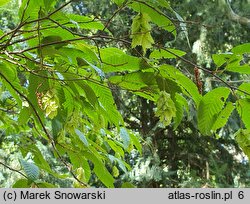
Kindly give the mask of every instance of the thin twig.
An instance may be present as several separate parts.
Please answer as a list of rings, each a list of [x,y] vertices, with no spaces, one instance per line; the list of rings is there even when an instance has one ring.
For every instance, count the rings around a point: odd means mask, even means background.
[[[173,52],[167,49],[161,47],[160,49],[162,49],[167,52],[175,56],[179,59],[186,63],[187,63],[193,66],[194,67],[196,67],[201,70],[211,75],[215,78],[219,80],[219,81],[223,83],[234,92],[235,91],[237,90],[238,91],[243,93],[247,95],[250,95],[250,93],[247,92],[238,88],[233,86],[223,79],[215,74],[214,73],[213,71],[206,68],[200,66],[187,59],[183,57],[179,56]]]
[[[2,165],[6,168],[10,170],[18,173],[23,176],[23,177],[28,178],[27,176],[20,171],[11,167],[4,163],[0,161],[1,166]]]
[[[71,166],[63,159],[56,147],[55,140],[54,142],[53,138],[48,131],[43,123],[42,119],[36,109],[33,103],[29,100],[27,96],[26,96],[13,85],[7,77],[0,72],[0,75],[12,88],[14,90],[23,98],[28,102],[35,114],[35,115],[39,122],[42,127],[42,128],[48,139],[51,143],[53,148],[61,162],[65,165],[71,174],[74,178],[75,179],[81,184],[87,187],[89,185],[84,182],[83,182],[77,178],[77,177],[72,170]]]

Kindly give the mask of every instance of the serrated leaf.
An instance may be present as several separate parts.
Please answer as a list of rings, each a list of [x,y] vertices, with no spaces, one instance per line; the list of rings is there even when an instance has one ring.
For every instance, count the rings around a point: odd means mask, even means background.
[[[250,160],[250,130],[248,129],[240,129],[240,130],[236,132],[235,136],[236,140],[241,148],[242,148],[243,151],[248,157]]]
[[[16,181],[12,186],[12,188],[29,188],[30,186],[29,180],[25,179],[20,179]]]
[[[156,80],[159,88],[161,91],[165,91],[169,93],[170,94],[172,98],[174,98],[176,93],[181,93],[182,91],[181,87],[179,85],[176,81],[169,77],[170,78],[166,78],[157,76]]]
[[[175,82],[179,84],[180,87],[182,87],[183,91],[184,94],[191,98],[195,103],[197,107],[202,97],[199,93],[198,89],[195,83],[182,73],[176,68],[170,65],[168,65],[166,64],[159,67],[160,72],[162,76],[168,79],[169,78],[171,78],[176,81]]]
[[[243,64],[245,65],[237,65],[227,66],[226,70],[228,71],[235,72],[242,74],[250,74],[250,66],[247,64]]]
[[[243,83],[238,87],[237,91],[236,91],[238,95],[243,96],[249,98],[250,97],[250,83]],[[246,93],[241,92],[242,91],[243,91],[249,94],[249,95],[245,94]],[[242,90],[240,91],[239,90],[240,90]]]
[[[75,133],[77,134],[79,138],[83,143],[84,145],[88,147],[89,146],[88,141],[84,134],[78,129],[75,129]]]
[[[221,128],[227,123],[228,119],[230,116],[235,107],[234,106],[232,102],[228,102],[225,107],[219,114],[216,121],[215,122],[212,128],[213,131],[215,131],[220,128]]]
[[[122,147],[122,143],[121,145],[118,145],[116,142],[109,139],[107,140],[106,141],[111,148],[112,149],[113,149],[116,154],[117,155],[119,155],[116,157],[124,157],[124,151]]]
[[[74,107],[74,99],[70,91],[68,90],[70,89],[64,88],[63,89],[65,100],[66,101],[62,104],[65,109],[67,109],[68,113],[68,114],[72,114]]]
[[[89,80],[88,84],[93,90],[98,98],[99,103],[101,107],[102,107],[106,114],[105,113],[105,118],[112,124],[113,124],[118,127],[124,123],[121,115],[118,111],[112,94],[109,88],[105,87],[106,86],[99,85],[90,81]]]
[[[225,102],[229,95],[230,91],[228,88],[222,87],[218,87],[220,88],[216,88],[204,95],[198,107],[198,114],[197,112],[198,118],[198,127],[201,133],[205,135],[210,135],[212,132],[212,128],[217,119],[218,116],[223,107]]]
[[[129,147],[130,143],[130,137],[126,129],[122,127],[121,129],[120,127],[120,135],[123,142],[124,148],[127,149]]]
[[[139,90],[144,87],[146,87],[151,84],[155,84],[155,78],[153,74],[148,72],[132,72],[134,73],[129,73],[122,76],[113,76],[109,78],[109,81],[114,84],[116,84],[123,88],[130,90]]]
[[[43,0],[44,4],[46,10],[49,11],[52,7],[53,9],[54,4],[55,6],[56,0]]]
[[[91,87],[86,83],[83,81],[82,81],[73,82],[76,84],[76,89],[78,85],[85,93],[85,96],[88,100],[89,103],[92,104],[93,108],[94,106],[95,108],[98,103],[98,99],[95,93]]]
[[[112,0],[119,6],[121,6],[125,0]]]
[[[30,180],[37,180],[39,176],[40,172],[39,169],[34,163],[28,162],[22,159],[20,159],[20,163],[24,170],[27,176]]]
[[[140,69],[140,59],[136,57],[128,55],[121,50],[117,48],[110,47],[108,48],[100,49],[100,52],[101,58],[103,62],[103,70],[105,73],[110,72],[132,71],[135,71]]]
[[[139,152],[141,155],[142,153],[142,146],[140,142],[139,137],[133,134],[130,134],[130,137],[132,142],[135,147]]]
[[[250,129],[250,116],[249,118],[250,114],[250,99],[248,98],[244,98],[246,99],[241,99],[237,100],[236,107],[240,117],[241,117],[242,120],[247,129]]]
[[[37,146],[30,144],[25,144],[25,147],[22,147],[21,145],[21,151],[26,153],[31,152],[34,157],[33,158],[34,161],[36,166],[40,167],[39,168],[44,170],[50,174],[57,178],[65,178],[65,175],[61,175],[57,173],[53,172],[48,163],[44,158],[41,152],[37,147]]]
[[[174,129],[176,129],[179,125],[180,124],[184,114],[184,109],[188,112],[189,108],[188,107],[188,103],[186,99],[181,95],[177,93],[176,92],[175,99],[176,115],[176,117],[174,117]]]
[[[83,29],[90,30],[103,30],[104,28],[104,24],[103,26],[102,22],[97,20],[92,17],[85,16],[81,15],[73,14],[66,14],[66,17],[69,18],[69,23],[66,24],[66,27],[73,28]],[[66,22],[64,17],[59,19],[57,20],[59,20],[62,25],[64,21],[65,22]]]
[[[23,107],[19,114],[18,121],[19,125],[23,125],[27,123],[30,118],[30,109],[27,107]]]
[[[44,1],[25,0],[23,0],[22,2],[21,0],[21,5],[18,13],[20,20],[23,15],[23,19],[21,20],[27,20],[27,19],[31,20],[39,18],[40,8],[44,8]]]
[[[19,106],[20,107],[22,107],[22,101],[20,97],[16,91],[17,90],[21,92],[22,94],[22,88],[20,84],[19,77],[18,79],[16,68],[0,62],[0,69],[1,75],[2,75],[8,80],[7,82],[4,78],[3,81],[2,81],[4,85],[10,93],[15,99]],[[11,85],[9,84],[10,82],[11,84]]]
[[[94,172],[100,180],[105,186],[109,188],[113,188],[114,186],[114,179],[107,169],[104,164],[100,159],[100,158],[95,155],[88,152],[85,152],[84,154],[89,160],[93,162],[94,166]]]
[[[214,54],[213,53],[212,58],[214,62],[217,66],[218,67],[222,66],[225,62],[230,61],[228,60],[232,57],[232,53],[221,53],[219,54]]]
[[[88,182],[91,176],[91,170],[88,162],[82,153],[68,152],[70,159],[72,166],[73,164],[74,169],[76,169],[82,167],[84,170],[86,181],[87,182]]]
[[[150,58],[159,59],[164,58],[168,59],[168,58],[172,59],[170,58],[177,58],[177,56],[180,57],[185,55],[186,53],[186,52],[179,50],[169,48],[167,49],[163,50],[165,49],[154,50],[150,55]],[[168,52],[169,51],[171,52]],[[175,54],[172,54],[173,53]]]
[[[244,43],[246,44],[239,45],[233,48],[232,51],[233,53],[238,54],[250,53],[250,43]]]
[[[125,173],[127,173],[127,170],[126,166],[127,164],[122,160],[117,158],[112,155],[109,154],[108,157],[111,161],[111,163],[118,163],[119,168]]]

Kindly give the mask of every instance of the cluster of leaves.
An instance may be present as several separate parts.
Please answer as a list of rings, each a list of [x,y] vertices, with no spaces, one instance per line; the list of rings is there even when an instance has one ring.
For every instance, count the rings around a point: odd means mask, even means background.
[[[16,182],[15,187],[23,187],[36,186],[51,187],[52,183],[44,182],[42,175],[49,174],[58,178],[75,178],[74,187],[87,187],[91,181],[93,172],[105,187],[114,187],[115,178],[119,176],[119,172],[126,172],[131,169],[124,157],[136,148],[140,154],[142,150],[138,135],[128,130],[121,114],[117,109],[112,92],[117,87],[130,92],[149,101],[156,103],[157,107],[156,115],[164,126],[173,126],[174,130],[179,126],[184,116],[185,112],[189,113],[189,105],[197,111],[198,130],[204,135],[212,135],[225,126],[232,112],[236,109],[243,123],[242,129],[249,129],[249,103],[250,87],[247,82],[236,88],[225,81],[219,76],[227,72],[233,72],[249,74],[249,63],[244,61],[245,55],[250,53],[250,45],[246,44],[235,47],[230,54],[214,55],[213,59],[217,67],[215,72],[196,66],[221,81],[225,86],[211,90],[203,96],[193,81],[174,66],[162,62],[166,59],[184,59],[185,52],[164,46],[159,47],[151,35],[151,23],[176,38],[176,26],[165,12],[171,12],[180,17],[165,0],[148,0],[114,1],[118,7],[118,11],[126,8],[132,10],[135,14],[131,27],[130,35],[125,38],[116,38],[108,28],[114,14],[105,24],[96,17],[79,15],[68,12],[65,8],[75,1],[69,1],[62,5],[55,0],[47,1],[23,0],[19,9],[19,22],[14,30],[7,32],[0,31],[0,68],[1,91],[9,93],[5,100],[1,101],[1,129],[6,130],[3,137],[13,134],[22,135],[16,143],[21,154],[19,161],[25,174],[21,173],[25,178]],[[48,163],[42,154],[38,144],[40,140],[61,163],[68,172],[64,174],[56,173]],[[249,157],[249,146],[244,142],[250,138],[241,139],[249,132],[245,130],[238,140],[244,151]],[[137,56],[126,51],[127,47],[136,49],[142,47],[143,55],[138,51]],[[123,46],[112,47],[106,46],[110,41],[122,43]],[[146,52],[149,48],[153,51],[147,56]]]

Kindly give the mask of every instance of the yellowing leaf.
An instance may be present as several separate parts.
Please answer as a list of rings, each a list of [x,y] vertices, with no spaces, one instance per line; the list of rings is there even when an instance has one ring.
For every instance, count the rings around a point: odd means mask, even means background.
[[[140,13],[133,19],[132,28],[132,36],[131,34],[132,42],[132,48],[136,47],[137,46],[142,46],[143,52],[145,55],[146,49],[151,48],[154,41],[150,33],[151,29],[151,27],[149,23],[150,19],[150,17],[145,13]]]
[[[249,159],[250,157],[250,130],[248,129],[240,129],[240,130],[236,132],[235,137],[235,138],[239,145],[242,149],[244,153],[248,156]]]

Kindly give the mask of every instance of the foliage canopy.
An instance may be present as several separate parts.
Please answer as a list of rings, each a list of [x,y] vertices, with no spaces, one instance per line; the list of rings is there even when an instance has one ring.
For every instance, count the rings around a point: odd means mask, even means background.
[[[202,135],[220,137],[224,127],[230,119],[241,121],[241,126],[234,137],[246,155],[250,158],[250,83],[244,82],[239,85],[228,82],[226,78],[232,74],[250,75],[249,57],[250,51],[250,43],[245,43],[234,47],[227,53],[213,54],[212,59],[215,67],[208,68],[184,58],[190,53],[172,47],[167,43],[162,44],[157,38],[156,32],[166,32],[173,41],[178,41],[178,27],[182,28],[187,44],[190,43],[185,20],[165,0],[116,0],[108,2],[117,9],[107,20],[100,16],[77,14],[71,11],[69,7],[78,5],[79,1],[35,0],[22,0],[19,8],[17,25],[11,30],[4,29],[0,30],[0,88],[1,92],[0,109],[0,146],[8,152],[0,161],[3,166],[22,175],[23,178],[16,180],[12,187],[56,187],[55,182],[50,182],[50,176],[59,179],[74,179],[73,187],[87,187],[91,184],[98,182],[107,187],[116,187],[115,182],[120,173],[126,173],[132,169],[126,158],[131,154],[142,154],[143,131],[128,128],[127,120],[117,104],[116,91],[125,92],[153,104],[154,115],[152,117],[157,123],[157,127],[174,131],[181,125],[183,120],[193,121],[197,130]],[[117,36],[112,27],[112,22],[117,16],[126,14],[129,24],[124,36]],[[22,170],[18,170],[5,163],[6,157],[14,152],[18,154],[17,162]],[[206,88],[203,83],[202,73],[218,81],[218,87]],[[181,61],[192,67],[192,75],[188,74],[176,64],[171,62]],[[6,0],[0,2],[0,6],[11,2]],[[52,164],[56,161],[61,164],[57,167]],[[45,156],[45,150],[49,155]]]

